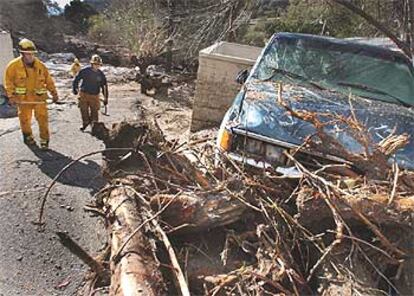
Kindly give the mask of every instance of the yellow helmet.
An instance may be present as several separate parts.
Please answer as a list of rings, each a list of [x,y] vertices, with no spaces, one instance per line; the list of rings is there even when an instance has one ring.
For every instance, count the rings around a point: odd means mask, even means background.
[[[91,58],[90,62],[91,64],[95,64],[102,65],[102,60],[100,56],[96,54],[94,54]]]
[[[21,40],[18,45],[19,51],[21,53],[36,53],[37,51],[35,44],[30,40],[25,38]]]

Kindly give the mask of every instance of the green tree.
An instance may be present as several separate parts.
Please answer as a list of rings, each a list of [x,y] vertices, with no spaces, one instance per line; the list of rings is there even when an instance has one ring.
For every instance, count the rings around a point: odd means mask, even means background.
[[[408,58],[414,59],[414,0],[400,0],[396,1],[392,0],[382,1],[367,0],[363,1],[330,0],[328,1],[336,5],[347,9],[350,14],[358,16],[367,26],[375,30],[380,34],[389,38],[399,47]]]
[[[89,20],[90,17],[97,14],[97,11],[90,5],[79,0],[73,0],[65,6],[64,11],[64,15],[65,19],[71,22],[75,27],[79,31],[86,33],[90,25]]]
[[[360,20],[358,16],[348,13],[346,9],[342,7],[331,5],[325,1],[315,0],[292,0],[287,8],[275,11],[275,15],[269,18],[269,15],[256,19],[254,25],[249,27],[244,38],[244,42],[254,45],[263,46],[265,41],[273,34],[279,32],[293,32],[333,36],[342,38],[359,35],[365,36],[373,33],[374,30],[361,32]]]
[[[409,58],[414,50],[414,0],[291,0],[286,9],[274,9],[270,12],[259,8],[260,13],[253,25],[249,26],[242,40],[247,43],[262,46],[267,39],[274,33],[282,31],[327,35],[342,38],[359,36],[360,37],[378,37],[382,36],[390,38]]]

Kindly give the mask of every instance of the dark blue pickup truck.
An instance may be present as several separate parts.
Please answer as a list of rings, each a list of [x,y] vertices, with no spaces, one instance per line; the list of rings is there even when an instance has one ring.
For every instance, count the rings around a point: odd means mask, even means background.
[[[217,147],[229,157],[260,167],[284,168],[286,162],[284,150],[295,149],[301,146],[308,137],[317,133],[314,125],[291,115],[278,101],[279,91],[276,85],[283,85],[283,99],[291,110],[330,114],[347,117],[352,116],[365,126],[374,142],[379,142],[391,134],[410,134],[409,143],[391,158],[390,162],[396,161],[401,167],[414,170],[414,71],[412,62],[399,51],[348,40],[302,34],[278,33],[270,39],[252,69],[244,79],[242,88],[222,121],[217,140]],[[350,153],[362,153],[365,149],[353,136],[349,128],[341,123],[335,122],[324,127],[324,132],[334,137]],[[316,165],[324,160],[339,162],[345,161],[339,152],[322,153],[301,149],[301,157]]]

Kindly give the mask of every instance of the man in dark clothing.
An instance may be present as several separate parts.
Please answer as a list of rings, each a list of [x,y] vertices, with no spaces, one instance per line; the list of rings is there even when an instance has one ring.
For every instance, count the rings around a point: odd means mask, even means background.
[[[82,126],[80,127],[80,131],[84,131],[88,125],[98,121],[100,103],[99,94],[101,89],[104,97],[103,104],[108,105],[108,87],[106,78],[103,72],[99,69],[102,64],[101,58],[97,55],[93,55],[90,61],[91,66],[83,68],[76,76],[73,82],[73,92],[76,96],[79,91],[79,83],[82,79],[79,96],[79,104],[82,120]]]

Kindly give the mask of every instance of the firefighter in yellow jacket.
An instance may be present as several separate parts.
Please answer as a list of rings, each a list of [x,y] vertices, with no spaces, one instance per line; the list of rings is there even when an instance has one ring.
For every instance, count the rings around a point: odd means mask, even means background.
[[[77,58],[75,58],[70,68],[70,72],[72,76],[73,77],[74,77],[78,74],[81,69],[81,65],[79,59]]]
[[[6,68],[4,79],[4,86],[7,94],[12,104],[17,104],[18,108],[18,114],[23,137],[24,143],[30,146],[37,145],[32,135],[31,122],[33,112],[39,126],[40,140],[40,147],[43,149],[48,149],[49,140],[48,115],[46,100],[48,97],[47,91],[51,93],[54,102],[58,102],[58,96],[54,82],[46,66],[37,58],[34,55],[37,51],[33,42],[27,39],[22,39],[19,43],[19,51],[21,56],[11,61]]]

